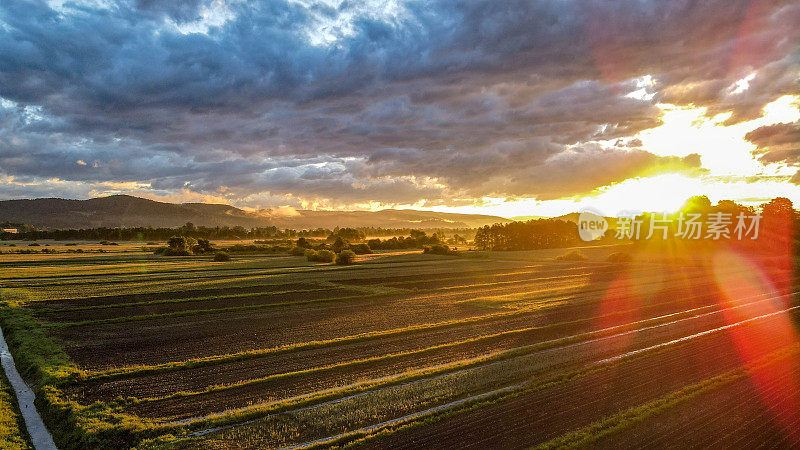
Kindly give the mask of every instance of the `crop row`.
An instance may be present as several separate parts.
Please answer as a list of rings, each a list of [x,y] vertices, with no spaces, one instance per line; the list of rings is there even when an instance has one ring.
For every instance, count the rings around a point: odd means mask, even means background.
[[[113,295],[140,292],[149,293],[172,290],[177,282],[183,287],[188,289],[208,287],[234,287],[242,283],[262,281],[266,278],[295,280],[300,276],[309,281],[316,281],[315,278],[328,279],[347,273],[349,277],[358,274],[370,275],[380,271],[403,270],[407,273],[430,273],[432,268],[436,271],[453,271],[459,268],[478,267],[477,262],[466,260],[455,260],[447,267],[441,267],[441,261],[390,263],[364,263],[346,267],[325,265],[321,266],[300,266],[291,262],[297,258],[292,258],[284,264],[279,266],[254,269],[243,269],[233,270],[229,273],[221,273],[205,274],[201,271],[191,277],[179,273],[169,276],[151,276],[147,274],[117,277],[107,276],[88,276],[84,279],[38,283],[33,280],[22,280],[18,282],[7,281],[3,284],[9,287],[24,287],[37,290],[43,299],[72,298],[100,295]],[[512,266],[515,264],[498,264],[498,266]]]
[[[153,335],[151,346],[133,345],[132,351],[139,350],[147,359],[129,357],[128,362],[139,360],[143,362],[152,361],[161,353],[156,347],[163,345],[175,346],[201,337],[207,346],[216,339],[232,342],[231,347],[237,350],[233,356],[187,358],[186,366],[193,366],[202,360],[220,362],[230,359],[250,358],[262,355],[257,348],[251,350],[247,342],[235,341],[258,332],[260,347],[267,353],[299,349],[366,340],[435,328],[450,328],[485,321],[493,321],[513,316],[533,318],[547,312],[569,311],[572,307],[583,305],[587,308],[601,300],[598,295],[585,295],[566,299],[563,307],[556,304],[543,308],[534,306],[516,310],[488,310],[452,302],[448,297],[421,298],[414,302],[383,302],[372,304],[370,300],[354,301],[335,307],[331,304],[323,310],[316,309],[294,308],[275,314],[245,314],[205,315],[206,317],[188,317],[181,320],[155,321],[132,330],[124,324],[95,326],[89,334],[84,331],[57,330],[67,342],[67,349],[85,367],[98,366],[96,355],[107,355],[107,366],[125,358],[120,358],[138,335],[143,339]],[[452,314],[451,318],[442,318],[435,322],[409,323],[416,313],[427,319],[445,313]],[[393,322],[400,321],[400,327],[375,330],[374,323],[387,324],[387,317]],[[308,338],[312,336],[318,339],[288,343],[293,335]],[[364,330],[355,334],[331,335],[337,328],[352,333],[360,328]],[[664,292],[662,297],[675,302],[674,293]],[[216,328],[208,329],[207,316],[211,316]],[[691,287],[691,292],[703,292],[703,285]],[[345,326],[349,316],[356,324],[349,328]],[[279,326],[273,339],[267,330]],[[114,348],[115,352],[102,353],[102,347]],[[657,297],[643,304],[664,302]],[[266,344],[271,341],[278,344],[273,348]],[[396,309],[399,315],[393,316],[389,313]],[[170,363],[171,368],[185,365]],[[568,316],[557,321],[570,320]],[[217,350],[224,348],[215,344]],[[181,338],[175,337],[180,332]]]
[[[209,297],[187,298],[182,301],[174,300],[156,300],[141,304],[124,304],[117,307],[110,305],[96,305],[90,309],[102,309],[117,308],[108,311],[81,313],[87,308],[77,308],[66,310],[50,310],[40,311],[41,317],[56,320],[59,326],[81,326],[97,324],[134,321],[219,312],[223,310],[228,312],[266,307],[283,306],[311,303],[315,300],[322,302],[336,300],[359,299],[358,295],[339,297],[322,294],[318,300],[309,295],[306,299],[302,294],[294,301],[290,298],[285,298],[280,301],[243,300],[243,297],[259,297],[259,293],[245,293],[219,297]],[[604,293],[607,288],[604,283],[597,283],[592,287],[587,287],[588,281],[579,276],[554,276],[556,277],[532,278],[509,281],[499,281],[481,284],[446,286],[413,292],[417,296],[423,293],[450,292],[466,291],[478,297],[470,301],[476,305],[493,306],[497,307],[523,300],[528,301],[538,299],[533,294],[542,294],[551,296],[577,294]],[[643,278],[638,281],[640,286],[664,283],[660,277],[651,277],[650,282]],[[492,289],[506,287],[510,296],[506,298],[497,296],[501,292],[493,292]],[[313,290],[304,290],[277,292],[287,296]],[[383,291],[376,291],[374,295],[398,293],[390,289]],[[78,317],[84,319],[77,322],[68,322]],[[192,306],[192,309],[184,309],[183,305]],[[495,299],[483,300],[487,295]],[[694,278],[704,278],[702,273]],[[157,304],[162,304],[161,307],[151,308]],[[353,291],[344,290],[338,292],[345,293]],[[550,284],[540,285],[543,281]]]
[[[338,281],[334,278],[328,281],[319,281],[315,283],[306,282],[300,283],[292,282],[284,284],[274,283],[260,283],[221,288],[185,289],[146,293],[134,293],[122,295],[99,296],[82,298],[70,298],[58,300],[31,302],[30,306],[36,308],[69,308],[75,310],[92,307],[96,308],[103,307],[128,306],[136,304],[184,299],[188,301],[208,299],[215,296],[221,298],[249,294],[256,294],[271,290],[278,290],[282,291],[307,288],[318,286],[320,282],[324,284],[331,285],[331,281],[348,286],[370,286],[374,285],[391,286],[397,286],[395,283],[384,282],[392,278],[382,277],[363,278],[372,282],[363,284],[351,283],[352,279]],[[413,283],[423,283],[427,280],[446,281],[477,279],[490,279],[494,278],[498,281],[508,277],[516,277],[521,281],[531,281],[551,278],[555,276],[584,275],[589,275],[584,271],[549,271],[544,273],[526,270],[493,270],[488,272],[484,270],[479,272],[456,272],[454,278],[445,273],[439,273],[415,276],[415,280],[409,285],[399,286],[408,289],[418,288]],[[458,285],[449,282],[448,286]],[[479,276],[473,274],[483,273]]]
[[[410,381],[408,376],[398,379],[404,383],[398,385],[392,380],[380,380],[384,387],[366,392],[350,390],[344,400],[348,401],[354,398],[381,396],[383,392],[388,392],[400,389],[407,395],[407,401],[411,404],[419,404],[427,398],[435,398],[439,401],[449,397],[464,395],[480,386],[485,390],[499,384],[507,384],[532,375],[543,370],[549,370],[563,364],[573,364],[577,361],[598,359],[624,351],[631,342],[626,338],[630,333],[622,332],[612,337],[602,338],[594,342],[602,342],[602,345],[591,345],[591,341],[580,346],[566,345],[547,351],[534,347],[514,349],[502,355],[494,355],[461,367],[454,371],[450,370],[425,373],[426,377],[416,381]],[[638,345],[679,338],[687,333],[692,333],[705,328],[688,327],[684,322],[681,329],[672,329],[660,326],[652,327],[645,333],[639,333]],[[241,411],[233,411],[225,420],[232,420],[241,415],[251,417],[301,403],[302,399],[293,399],[285,402],[274,402],[261,406],[245,408]],[[314,398],[316,402],[327,400],[321,405],[329,405],[343,401],[332,402],[326,398]],[[448,386],[450,394],[446,396],[440,388],[443,384]],[[226,417],[215,415],[213,421]],[[570,344],[567,340],[561,344]]]
[[[606,333],[617,332],[698,314],[702,309],[649,319],[632,324],[620,325],[607,330],[589,331],[588,326],[592,319],[578,319],[563,323],[554,323],[544,326],[523,328],[446,343],[416,350],[384,354],[369,358],[348,360],[328,365],[320,365],[289,372],[272,373],[260,378],[254,376],[267,367],[248,365],[251,369],[246,380],[226,384],[208,385],[195,392],[179,392],[138,404],[136,409],[139,414],[145,411],[168,416],[177,411],[194,411],[212,408],[219,410],[227,405],[243,405],[297,395],[308,395],[316,390],[331,389],[360,380],[379,378],[390,384],[400,374],[417,371],[442,373],[472,365],[499,360],[571,342],[578,342],[602,336]],[[176,389],[175,381],[188,382],[197,376],[183,372],[175,376],[172,382],[164,385],[164,380],[134,380],[133,386],[152,389],[153,384],[169,389]],[[113,393],[134,394],[124,383],[111,382],[103,385],[99,392]],[[204,378],[210,381],[227,368],[218,368]],[[89,398],[96,398],[98,386],[94,385],[90,391],[96,392]]]
[[[428,409],[506,386],[530,387],[545,378],[553,388],[553,379],[548,379],[543,363],[552,369],[557,356],[549,352],[532,358],[520,358],[470,371],[459,372],[417,383],[409,383],[332,403],[282,414],[274,414],[256,422],[218,433],[223,440],[234,435],[236,439],[255,438],[276,446],[311,441],[406,415],[416,411]],[[679,350],[665,351],[659,356],[642,357],[640,353],[633,363],[623,357],[607,364],[619,368],[601,375],[600,386],[609,385],[608,374],[617,377],[626,372],[632,378],[637,374],[654,372],[663,373],[660,369],[680,364],[696,349],[685,343]],[[572,395],[557,395],[538,389],[536,395],[549,397],[539,402],[529,398],[516,400],[518,404],[531,411],[541,410],[544,405],[552,405],[551,399],[579,398],[581,406],[592,398],[597,399],[597,392],[578,383]],[[736,363],[735,354],[719,351],[696,368],[705,371],[712,371]],[[462,429],[446,428],[452,431],[451,437],[461,435],[469,442],[475,442],[464,435],[466,430],[478,430],[478,426],[470,420],[462,421]],[[557,376],[556,380],[574,380],[593,372],[584,367]],[[619,385],[634,389],[643,378],[634,379]],[[653,386],[663,386],[666,379],[659,382],[652,377],[644,377],[645,381]],[[567,364],[577,356],[572,352],[562,354],[563,364]],[[498,411],[507,419],[506,412],[512,411],[506,402]],[[491,417],[485,422],[491,426],[506,421]],[[684,371],[684,377],[696,376],[694,372]],[[673,377],[671,383],[679,383],[678,377]],[[297,428],[298,423],[308,424],[301,429]],[[455,443],[453,439],[445,439],[446,442]]]
[[[435,446],[442,442],[455,446],[480,444],[493,447],[522,447],[544,442],[622,411],[675,389],[739,365],[733,345],[722,336],[705,336],[693,343],[679,342],[676,348],[657,348],[646,354],[632,352],[632,356],[640,356],[641,365],[603,366],[615,369],[594,374],[595,380],[571,378],[572,383],[567,385],[556,384],[530,385],[510,392],[499,390],[495,396],[476,397],[472,402],[459,402],[451,407],[401,421],[390,422],[310,443],[309,447],[360,440],[385,448],[402,448],[413,442],[415,446]],[[781,349],[775,354],[766,355],[767,360],[784,357]],[[247,431],[236,436],[241,439],[247,438]],[[570,440],[566,438],[562,444],[569,446]],[[674,355],[671,360],[660,355]],[[799,349],[795,347],[791,350],[795,355]],[[566,435],[571,439],[582,435]],[[699,351],[704,358],[696,358]]]

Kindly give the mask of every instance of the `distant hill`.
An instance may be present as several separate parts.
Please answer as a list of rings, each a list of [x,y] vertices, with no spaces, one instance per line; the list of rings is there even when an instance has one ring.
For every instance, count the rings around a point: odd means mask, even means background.
[[[351,211],[322,211],[300,210],[289,213],[274,210],[246,211],[229,205],[193,203],[173,204],[124,195],[117,195],[86,200],[73,200],[54,198],[0,201],[0,222],[23,223],[42,228],[63,228],[128,227],[148,226],[157,227],[175,227],[191,222],[198,226],[241,226],[246,228],[272,226],[296,229],[347,227],[417,228],[454,228],[477,227],[511,220],[497,216],[447,213],[411,210]]]

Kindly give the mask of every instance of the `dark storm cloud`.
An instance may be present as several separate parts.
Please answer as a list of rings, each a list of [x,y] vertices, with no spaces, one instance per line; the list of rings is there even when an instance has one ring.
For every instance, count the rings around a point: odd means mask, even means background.
[[[264,193],[340,203],[374,201],[408,203],[488,194],[553,198],[582,192],[650,170],[691,170],[694,161],[664,159],[638,149],[624,138],[661,123],[656,101],[734,111],[733,121],[751,117],[780,94],[797,92],[799,5],[790,1],[739,0],[610,2],[585,0],[535,1],[409,2],[387,13],[360,2],[309,5],[277,0],[221,3],[210,1],[121,0],[94,7],[75,2],[55,10],[42,1],[7,0],[0,4],[0,97],[17,103],[0,108],[0,175],[86,182],[140,181],[160,190],[190,189],[202,193],[223,193],[233,201]],[[732,95],[730,85],[751,72],[756,73],[747,91]],[[654,100],[642,100],[625,95],[644,88]],[[635,78],[651,74],[655,85],[642,87]],[[618,141],[622,144],[602,149],[595,141]]]

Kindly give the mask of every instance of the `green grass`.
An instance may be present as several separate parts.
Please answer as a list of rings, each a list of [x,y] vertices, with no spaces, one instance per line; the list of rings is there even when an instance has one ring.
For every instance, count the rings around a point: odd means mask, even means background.
[[[14,392],[4,373],[0,369],[0,448],[12,450],[25,450],[33,448],[28,438],[26,428],[19,409]]]

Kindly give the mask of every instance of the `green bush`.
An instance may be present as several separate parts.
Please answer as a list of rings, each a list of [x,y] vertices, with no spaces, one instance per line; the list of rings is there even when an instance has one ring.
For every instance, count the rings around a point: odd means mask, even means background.
[[[213,244],[209,240],[205,239],[198,239],[197,244],[192,247],[192,251],[197,254],[205,253],[209,253],[214,251]]]
[[[341,265],[347,265],[354,264],[355,262],[356,255],[353,251],[349,250],[344,250],[335,256],[335,260],[336,264]]]
[[[181,236],[173,236],[168,241],[168,247],[159,253],[155,253],[167,256],[189,256],[193,254],[193,247],[197,246],[197,241],[191,237]]]
[[[429,254],[442,255],[452,255],[457,253],[453,252],[447,245],[441,244],[434,244],[436,245],[427,246],[423,247],[423,253]]]
[[[368,254],[372,254],[373,252],[369,245],[365,243],[360,243],[362,244],[358,244],[352,245],[350,246],[350,250],[354,252],[355,254],[359,255]]]
[[[213,259],[216,262],[223,262],[230,261],[231,259],[229,254],[225,252],[216,252]]]
[[[317,251],[311,250],[306,250],[305,255],[308,261],[315,262],[320,262],[329,263],[334,261],[336,254],[329,250],[321,250]]]
[[[334,261],[336,254],[333,252],[329,250],[321,250],[317,252],[318,261],[320,262],[324,262],[329,263]]]
[[[339,253],[344,250],[349,248],[349,243],[341,238],[342,237],[337,237],[335,241],[331,246],[333,251],[337,253]]]

